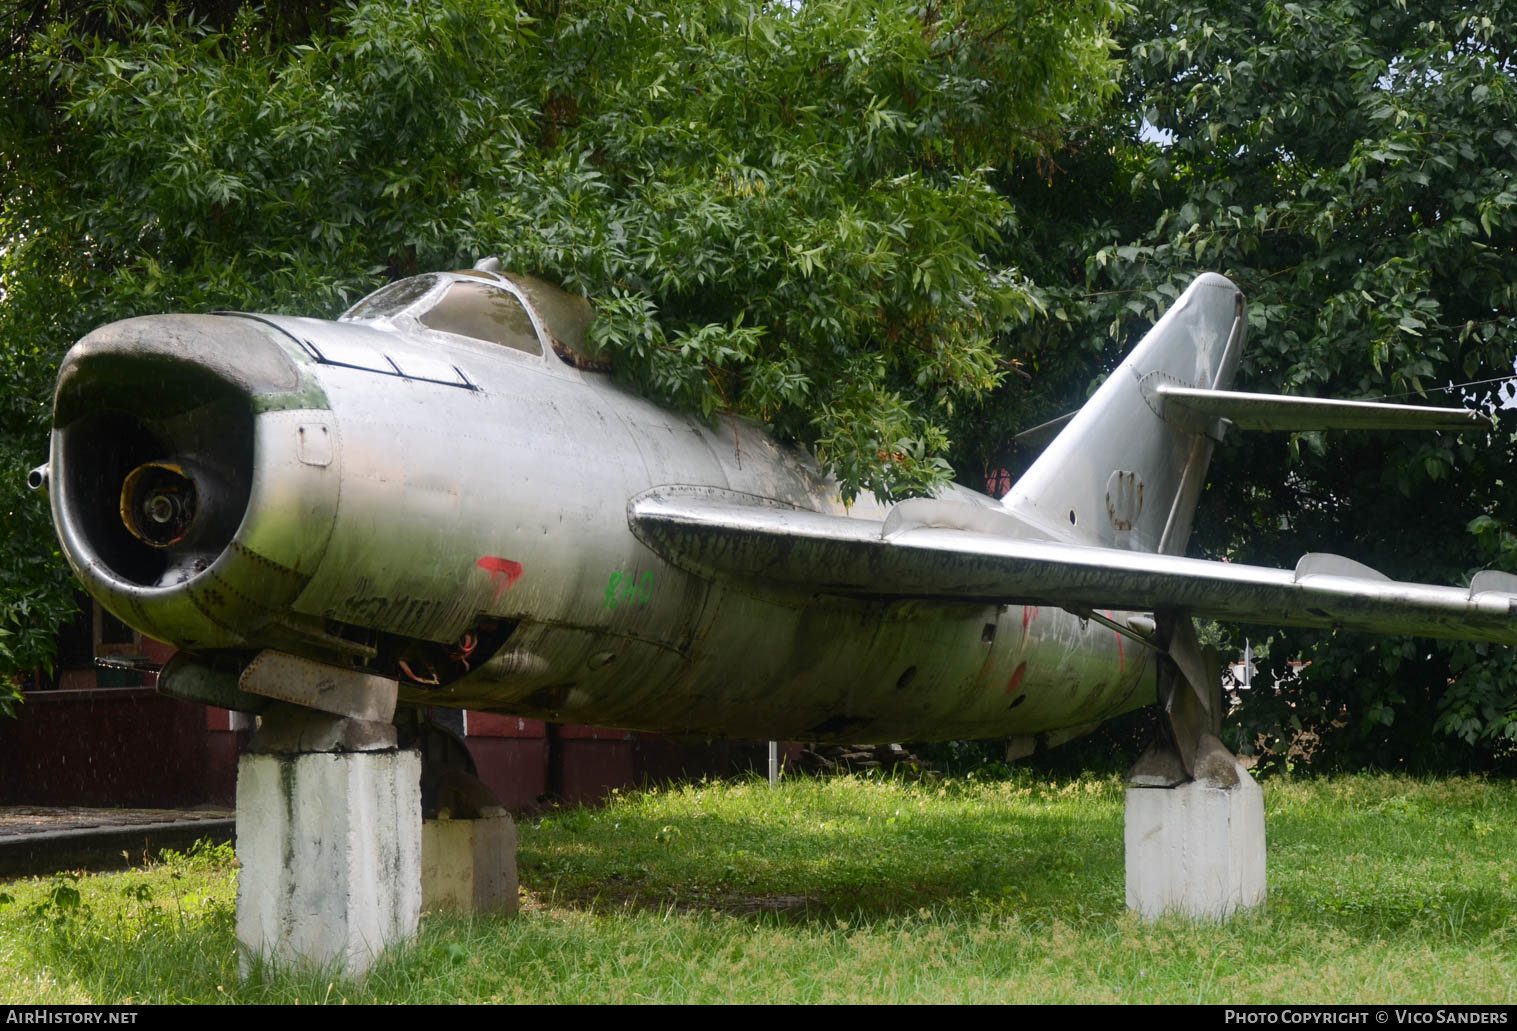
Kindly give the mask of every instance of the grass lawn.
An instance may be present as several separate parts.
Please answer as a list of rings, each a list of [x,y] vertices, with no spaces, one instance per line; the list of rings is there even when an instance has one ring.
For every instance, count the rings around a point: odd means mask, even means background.
[[[1123,908],[1122,787],[1114,777],[1043,782],[1019,773],[1010,780],[791,779],[772,792],[763,781],[693,784],[618,796],[603,809],[562,811],[519,826],[523,913],[515,921],[426,914],[418,941],[387,956],[362,983],[321,972],[258,972],[238,981],[233,909],[236,869],[227,849],[208,849],[123,873],[0,883],[0,1002],[56,1003],[198,1002],[1124,1002],[1517,1002],[1517,784],[1475,779],[1421,781],[1384,775],[1266,783],[1270,895],[1264,909],[1221,926],[1170,920],[1146,926]]]

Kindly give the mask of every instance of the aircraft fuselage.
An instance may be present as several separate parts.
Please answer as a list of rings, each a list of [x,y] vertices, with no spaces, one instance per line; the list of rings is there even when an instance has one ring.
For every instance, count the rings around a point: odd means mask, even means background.
[[[720,583],[665,562],[628,528],[628,503],[653,487],[732,493],[779,506],[881,521],[886,510],[865,498],[848,508],[806,455],[779,445],[747,421],[722,417],[714,426],[664,410],[545,349],[537,355],[447,333],[407,333],[296,317],[162,316],[108,326],[83,340],[61,376],[51,469],[53,507],[68,557],[91,592],[128,624],[194,653],[245,653],[268,647],[381,672],[400,681],[402,700],[636,729],[753,738],[880,740],[1011,737],[1082,728],[1154,700],[1147,650],[1109,628],[1050,607],[904,599],[859,600],[774,585]],[[201,515],[181,541],[152,542],[154,515],[135,514],[119,485],[146,465],[151,476],[198,478]],[[953,498],[995,508],[994,500],[955,486]]]

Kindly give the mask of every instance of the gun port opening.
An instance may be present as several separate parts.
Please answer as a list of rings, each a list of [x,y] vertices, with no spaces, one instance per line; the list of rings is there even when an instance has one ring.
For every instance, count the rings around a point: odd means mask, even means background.
[[[331,634],[363,645],[373,655],[355,664],[356,668],[397,681],[403,689],[439,690],[478,669],[500,651],[519,625],[516,620],[480,619],[455,642],[445,643],[414,639],[329,620],[326,627]]]

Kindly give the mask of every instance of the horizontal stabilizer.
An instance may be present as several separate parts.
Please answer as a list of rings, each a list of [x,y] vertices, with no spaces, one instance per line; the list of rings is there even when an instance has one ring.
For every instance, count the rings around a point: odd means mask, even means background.
[[[1293,571],[1118,549],[1025,539],[941,526],[898,524],[886,539],[886,523],[747,503],[737,497],[685,494],[677,488],[661,488],[634,498],[628,509],[629,522],[636,536],[668,562],[691,572],[741,587],[880,599],[922,599],[1141,611],[1178,607],[1216,620],[1517,643],[1517,576],[1480,573],[1469,589],[1389,581],[1367,567],[1330,555],[1310,555]]]
[[[1291,432],[1337,429],[1450,430],[1489,428],[1490,420],[1480,412],[1459,408],[1442,408],[1201,389],[1161,383],[1155,390],[1163,419],[1205,433],[1221,418],[1229,421],[1240,429]]]

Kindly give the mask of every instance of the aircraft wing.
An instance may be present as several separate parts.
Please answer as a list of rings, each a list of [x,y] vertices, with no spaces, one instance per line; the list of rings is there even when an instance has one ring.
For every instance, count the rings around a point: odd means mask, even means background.
[[[660,488],[633,499],[628,508],[629,525],[643,542],[671,564],[712,579],[824,594],[883,599],[929,599],[1060,606],[1074,611],[1185,609],[1199,616],[1228,621],[1517,643],[1517,576],[1492,570],[1477,574],[1468,589],[1394,581],[1365,566],[1334,555],[1308,554],[1290,570],[1008,536],[994,531],[1004,513],[976,505],[936,501],[904,502],[883,522],[784,508],[732,492]]]

